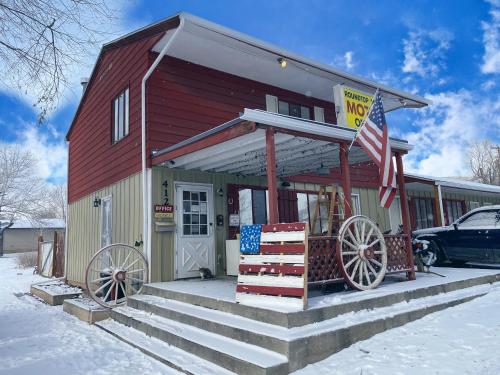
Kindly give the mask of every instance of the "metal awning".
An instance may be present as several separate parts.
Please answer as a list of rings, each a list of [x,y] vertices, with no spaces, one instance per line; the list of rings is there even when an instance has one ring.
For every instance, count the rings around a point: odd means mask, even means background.
[[[238,118],[163,150],[153,153],[153,164],[174,168],[212,172],[222,172],[241,175],[262,176],[266,175],[266,127],[273,127],[276,131],[275,137],[276,173],[278,177],[287,177],[339,166],[339,143],[350,144],[356,132],[351,129],[277,114],[259,110],[245,109],[244,113]],[[349,163],[354,164],[369,161],[369,156],[359,147],[353,146],[349,154]],[[393,150],[405,153],[412,148],[406,141],[390,139]]]
[[[168,55],[187,61],[231,74],[285,89],[333,103],[333,86],[337,84],[344,84],[372,95],[379,87],[386,112],[401,108],[420,108],[429,105],[430,101],[422,97],[378,83],[334,68],[330,65],[318,62],[236,31],[195,16],[183,12],[178,15],[185,21],[184,26],[169,48]],[[173,35],[176,29],[171,29],[151,48],[155,52],[160,52]],[[277,58],[285,58],[288,63],[286,69],[282,69],[277,62]]]

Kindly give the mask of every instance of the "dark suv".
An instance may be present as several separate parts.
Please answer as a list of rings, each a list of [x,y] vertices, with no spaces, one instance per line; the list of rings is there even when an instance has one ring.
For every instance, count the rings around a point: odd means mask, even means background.
[[[500,264],[500,205],[487,206],[472,210],[460,218],[449,226],[423,229],[413,232],[414,243],[428,242],[429,251],[436,253],[435,266],[448,261],[455,264],[462,264],[467,262],[471,262],[483,264]]]

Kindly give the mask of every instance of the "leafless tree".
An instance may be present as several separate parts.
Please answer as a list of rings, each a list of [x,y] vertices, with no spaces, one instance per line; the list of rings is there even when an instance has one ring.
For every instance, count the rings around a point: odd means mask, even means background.
[[[50,217],[66,220],[66,207],[67,209],[66,202],[67,190],[65,184],[58,184],[60,185],[55,185],[48,188],[48,200],[47,204],[49,213],[50,211],[50,216],[45,217]]]
[[[474,142],[472,143],[468,151],[469,164],[474,178],[480,182],[488,184],[500,185],[500,147],[487,140]]]
[[[22,95],[27,94],[31,97],[37,98],[34,104],[39,112],[39,119],[43,120],[56,105],[62,90],[68,86],[68,67],[82,62],[89,54],[94,53],[98,45],[110,37],[110,27],[116,10],[109,7],[106,0],[0,0],[0,62],[1,84],[17,91]]]
[[[12,146],[0,147],[0,219],[11,221],[17,218],[23,218],[35,221],[43,216],[47,209],[47,188],[43,179],[37,176],[36,170],[37,162],[33,155],[28,151],[23,151],[18,147]]]

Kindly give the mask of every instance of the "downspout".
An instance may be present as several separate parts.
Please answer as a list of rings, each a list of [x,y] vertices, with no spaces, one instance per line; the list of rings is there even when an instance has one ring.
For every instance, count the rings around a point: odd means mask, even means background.
[[[441,186],[438,181],[436,183],[438,191],[439,208],[440,212],[441,222],[441,226],[445,226],[444,211],[443,206],[442,195],[442,191]]]
[[[142,79],[141,88],[141,141],[142,163],[142,179],[143,201],[143,248],[149,264],[151,260],[151,245],[148,236],[149,227],[148,192],[147,169],[146,140],[146,83],[148,79],[154,71],[162,59],[166,54],[172,43],[175,39],[177,35],[182,29],[185,21],[182,15],[179,15],[180,21],[178,28],[163,48]],[[149,267],[149,279],[151,279],[151,264]]]

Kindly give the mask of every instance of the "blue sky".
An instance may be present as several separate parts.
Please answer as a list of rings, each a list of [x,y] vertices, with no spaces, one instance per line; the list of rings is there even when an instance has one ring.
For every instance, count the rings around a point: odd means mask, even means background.
[[[183,10],[349,72],[427,97],[433,101],[433,105],[426,110],[398,110],[387,115],[391,134],[410,140],[417,147],[405,160],[406,170],[439,176],[468,175],[465,151],[469,142],[486,138],[500,143],[500,0],[484,1],[415,1],[411,2],[391,1],[287,1],[140,1],[123,4],[116,20],[118,33],[125,33]],[[47,124],[38,126],[29,94],[20,96],[9,90],[0,93],[0,143],[15,143],[32,150],[41,158],[39,173],[50,182],[63,182],[66,177],[66,150],[64,135],[73,115],[80,96],[79,77],[89,75],[97,54],[97,51],[80,65],[71,68],[75,83],[61,98],[59,107],[50,117]]]

